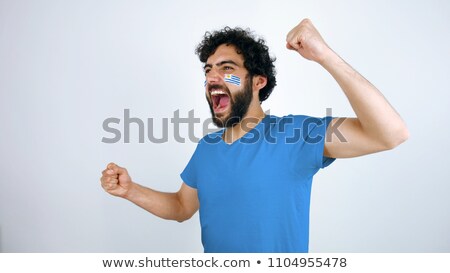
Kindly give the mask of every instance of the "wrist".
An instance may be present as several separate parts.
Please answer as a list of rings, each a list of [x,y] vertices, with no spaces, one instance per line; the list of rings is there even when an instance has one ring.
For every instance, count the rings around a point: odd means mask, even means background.
[[[331,66],[339,60],[340,60],[340,58],[331,48],[327,47],[326,48],[326,49],[318,60],[317,62],[326,69]]]
[[[139,189],[140,185],[131,181],[128,188],[124,194],[123,194],[122,198],[126,199],[130,201],[136,199],[139,193]]]

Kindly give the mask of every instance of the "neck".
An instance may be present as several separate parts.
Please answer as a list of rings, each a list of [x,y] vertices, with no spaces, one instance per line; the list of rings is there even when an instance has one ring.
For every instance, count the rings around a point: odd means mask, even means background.
[[[255,105],[251,105],[248,111],[241,121],[237,124],[230,128],[227,128],[222,136],[224,141],[229,144],[230,144],[239,139],[252,129],[266,116],[259,102]]]

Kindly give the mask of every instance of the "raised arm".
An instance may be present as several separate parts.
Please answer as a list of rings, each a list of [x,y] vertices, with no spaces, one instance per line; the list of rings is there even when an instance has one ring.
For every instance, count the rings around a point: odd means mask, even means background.
[[[335,118],[327,129],[334,128],[343,136],[344,140],[334,136],[325,142],[324,155],[332,158],[354,157],[394,148],[406,140],[409,135],[408,129],[399,115],[377,88],[356,71],[334,52],[325,42],[310,20],[305,19],[287,34],[287,48],[296,51],[306,59],[317,62],[331,74],[345,93],[357,117],[353,118]],[[333,133],[328,130],[327,134]]]
[[[166,193],[153,190],[140,185],[132,181],[126,169],[119,166],[111,162],[102,173],[102,177],[100,178],[101,184],[105,191],[112,195],[124,198],[130,201],[153,214],[164,219],[173,220],[180,222],[187,220],[198,210],[199,204],[196,190],[183,183],[179,191],[175,193]]]

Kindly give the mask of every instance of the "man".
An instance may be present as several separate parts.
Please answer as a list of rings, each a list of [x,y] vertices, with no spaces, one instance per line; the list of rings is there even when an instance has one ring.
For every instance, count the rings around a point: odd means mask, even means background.
[[[319,169],[327,166],[336,158],[354,157],[394,148],[408,138],[408,130],[400,117],[376,88],[348,65],[326,44],[310,20],[305,19],[288,33],[286,46],[307,59],[318,63],[332,75],[343,90],[356,114],[357,118],[318,118],[296,115],[281,117],[266,115],[260,105],[271,93],[276,84],[274,66],[263,40],[254,38],[247,30],[226,28],[212,33],[206,33],[196,52],[204,64],[206,96],[215,124],[223,129],[204,137],[199,143],[190,161],[181,175],[183,182],[179,191],[175,193],[163,193],[142,186],[132,181],[126,169],[110,163],[102,173],[101,184],[107,193],[127,199],[157,216],[181,222],[187,220],[200,208],[202,239],[205,252],[308,252],[309,212],[312,177]],[[337,135],[326,140],[326,134],[333,134]]]

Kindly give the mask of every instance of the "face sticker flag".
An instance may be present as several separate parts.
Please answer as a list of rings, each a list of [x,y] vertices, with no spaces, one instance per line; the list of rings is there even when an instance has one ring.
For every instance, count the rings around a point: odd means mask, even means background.
[[[224,74],[224,81],[235,85],[240,86],[240,78],[232,74]]]

